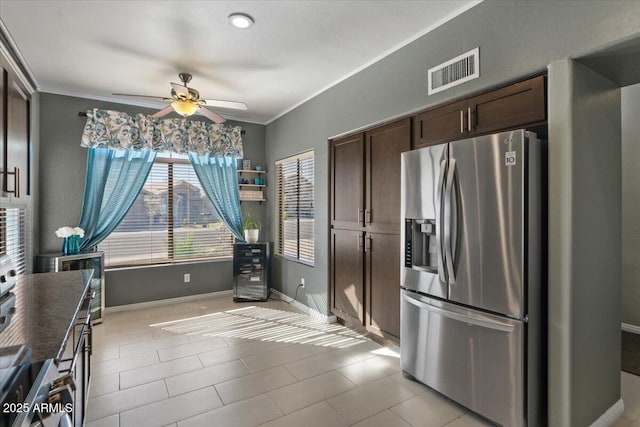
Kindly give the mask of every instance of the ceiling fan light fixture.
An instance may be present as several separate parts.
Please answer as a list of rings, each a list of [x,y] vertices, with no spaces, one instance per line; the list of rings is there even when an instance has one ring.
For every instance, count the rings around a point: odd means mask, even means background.
[[[255,23],[254,19],[250,15],[243,13],[233,13],[228,16],[229,23],[233,26],[240,29],[246,29],[250,27]]]
[[[189,102],[183,101],[178,100],[171,103],[171,105],[176,112],[182,116],[187,117],[192,115],[201,107],[196,103]]]

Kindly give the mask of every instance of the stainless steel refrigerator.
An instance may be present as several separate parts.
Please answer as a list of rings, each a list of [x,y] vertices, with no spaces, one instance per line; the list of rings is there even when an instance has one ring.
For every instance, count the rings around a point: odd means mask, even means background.
[[[404,372],[481,415],[501,425],[511,427],[544,425],[545,366],[543,345],[545,324],[542,303],[542,249],[543,175],[541,171],[542,144],[532,132],[517,130],[402,153],[402,207],[401,294],[401,364]]]

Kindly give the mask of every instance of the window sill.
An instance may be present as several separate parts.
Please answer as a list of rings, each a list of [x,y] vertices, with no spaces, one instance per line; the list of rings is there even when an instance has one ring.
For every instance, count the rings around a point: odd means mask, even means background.
[[[130,265],[109,267],[105,267],[105,272],[114,271],[120,271],[136,269],[155,268],[177,266],[199,264],[210,263],[229,262],[233,262],[233,257],[227,257],[223,258],[219,258],[202,260],[196,260],[181,262],[173,262],[153,264],[146,264]]]

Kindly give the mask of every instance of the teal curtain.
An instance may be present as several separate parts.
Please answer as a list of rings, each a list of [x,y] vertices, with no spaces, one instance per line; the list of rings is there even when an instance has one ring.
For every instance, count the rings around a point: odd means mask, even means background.
[[[156,157],[156,152],[149,150],[116,150],[108,148],[89,148],[88,154],[82,212],[79,226],[86,232],[80,246],[80,250],[89,250],[97,245],[103,240],[117,227],[131,207],[142,189]]]
[[[211,157],[207,155],[200,155],[190,152],[189,158],[197,176],[204,190],[219,216],[228,228],[237,239],[244,242],[242,219],[239,197],[236,159],[232,157]]]

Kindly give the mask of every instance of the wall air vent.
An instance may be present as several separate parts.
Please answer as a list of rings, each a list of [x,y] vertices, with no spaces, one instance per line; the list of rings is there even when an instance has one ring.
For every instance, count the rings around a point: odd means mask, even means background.
[[[479,77],[479,47],[443,63],[428,70],[428,96],[450,88],[468,81]]]

